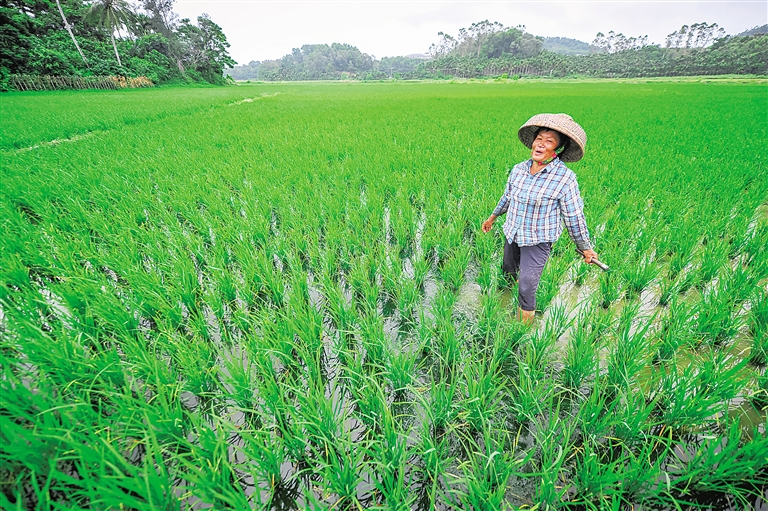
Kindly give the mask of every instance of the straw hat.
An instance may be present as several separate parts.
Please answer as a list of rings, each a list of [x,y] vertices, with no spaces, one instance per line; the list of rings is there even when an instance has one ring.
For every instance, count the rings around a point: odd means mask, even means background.
[[[586,134],[582,127],[572,119],[569,115],[563,113],[553,114],[545,113],[532,116],[519,130],[518,135],[519,139],[526,147],[531,148],[535,137],[536,131],[541,127],[549,128],[558,132],[570,138],[571,142],[566,150],[560,155],[560,159],[565,162],[574,162],[579,160],[583,157],[587,138]]]

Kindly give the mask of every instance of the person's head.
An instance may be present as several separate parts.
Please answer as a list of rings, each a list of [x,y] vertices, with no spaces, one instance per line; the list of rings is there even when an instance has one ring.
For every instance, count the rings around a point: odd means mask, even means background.
[[[518,137],[523,144],[530,149],[534,160],[545,161],[557,154],[563,162],[574,162],[579,160],[583,157],[587,138],[583,128],[578,124],[567,114],[555,114],[546,113],[534,115],[518,130]],[[540,148],[538,153],[534,154],[537,150],[534,146],[534,140],[538,137],[546,137],[555,140],[556,145],[545,158],[540,158]]]
[[[568,137],[555,130],[545,127],[540,127],[535,131],[533,141],[531,145],[531,158],[535,161],[539,163],[545,162],[552,159],[555,155],[559,155],[566,150],[569,143]]]

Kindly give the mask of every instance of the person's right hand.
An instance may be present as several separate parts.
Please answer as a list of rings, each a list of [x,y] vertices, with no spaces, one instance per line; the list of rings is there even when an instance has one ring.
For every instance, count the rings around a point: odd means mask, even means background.
[[[494,217],[490,217],[485,221],[483,222],[482,226],[482,230],[485,234],[486,233],[490,231],[495,220],[495,218]]]

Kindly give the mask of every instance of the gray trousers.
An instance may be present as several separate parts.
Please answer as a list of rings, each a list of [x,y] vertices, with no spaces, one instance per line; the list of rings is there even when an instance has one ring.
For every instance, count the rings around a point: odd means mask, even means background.
[[[518,298],[520,309],[527,311],[534,311],[536,304],[536,293],[543,270],[551,251],[552,243],[546,242],[530,246],[519,246],[514,242],[510,243],[505,239],[502,269],[505,277],[514,279],[518,281]]]

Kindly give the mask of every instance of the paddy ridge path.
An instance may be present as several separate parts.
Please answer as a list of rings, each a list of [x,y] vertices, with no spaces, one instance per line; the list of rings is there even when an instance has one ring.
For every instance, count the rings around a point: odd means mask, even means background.
[[[166,121],[170,119],[199,115],[226,107],[236,106],[283,94],[283,90],[271,93],[264,93],[251,97],[247,97],[233,101],[229,97],[224,103],[220,100],[213,104],[208,103],[170,111],[153,112],[145,116],[117,118],[107,128],[101,128],[85,126],[76,129],[71,135],[42,141],[23,147],[18,147],[19,139],[0,140],[0,154],[17,154],[66,143],[76,142],[87,138],[121,130],[127,127],[137,125],[149,125],[161,121]],[[11,130],[3,129],[6,133]]]

